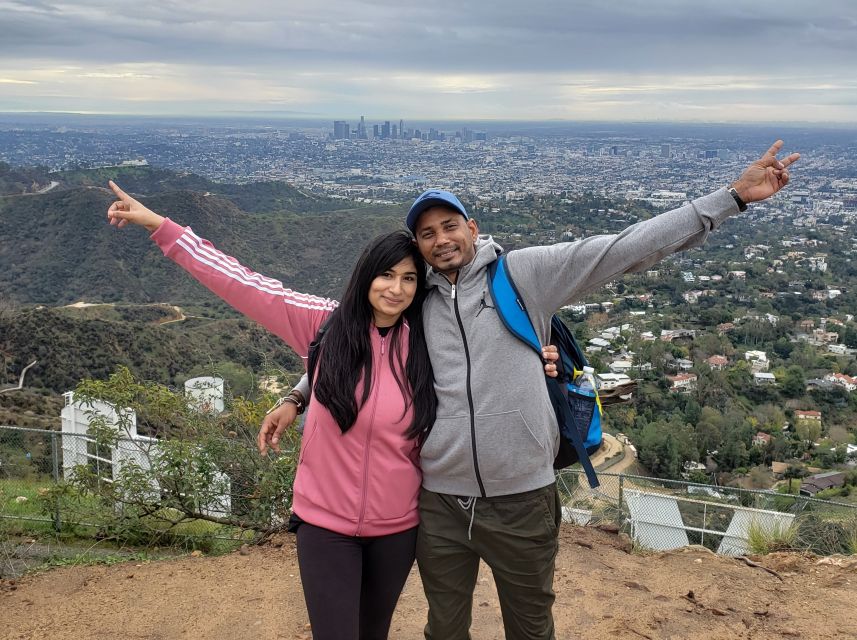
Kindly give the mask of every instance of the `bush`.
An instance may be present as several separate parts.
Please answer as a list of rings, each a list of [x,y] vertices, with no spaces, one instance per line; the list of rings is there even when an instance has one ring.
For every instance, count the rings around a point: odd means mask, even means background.
[[[75,467],[71,480],[52,487],[42,498],[44,510],[53,510],[59,502],[66,529],[84,529],[97,537],[111,539],[122,544],[197,547],[208,544],[216,533],[242,537],[244,531],[259,539],[285,527],[297,461],[297,434],[291,429],[283,435],[283,456],[261,457],[256,448],[258,429],[271,398],[254,403],[236,397],[223,415],[200,412],[190,406],[186,398],[162,386],[135,380],[127,369],[121,369],[104,381],[85,380],[77,388],[74,399],[89,407],[89,435],[94,439],[90,446],[109,459],[118,447],[122,464],[107,465],[113,476],[105,478],[101,470],[85,464]],[[144,423],[157,438],[130,440],[128,434],[131,413],[119,410],[115,425],[95,410],[97,400],[135,411],[138,424]]]
[[[774,523],[765,525],[753,519],[748,529],[748,544],[753,554],[764,555],[779,551],[789,551],[794,549],[797,538],[798,528],[793,524],[785,525]]]
[[[846,554],[854,552],[854,544],[857,540],[857,520],[853,519],[844,521],[823,520],[813,513],[800,519],[798,526],[796,543],[800,549],[812,552],[821,555]]]

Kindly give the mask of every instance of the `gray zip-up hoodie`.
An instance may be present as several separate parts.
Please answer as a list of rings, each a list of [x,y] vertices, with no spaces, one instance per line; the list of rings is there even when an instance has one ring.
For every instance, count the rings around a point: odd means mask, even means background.
[[[508,495],[542,487],[554,482],[553,460],[558,446],[558,429],[547,392],[541,359],[505,328],[496,313],[487,285],[487,267],[503,249],[490,238],[480,237],[474,260],[460,270],[454,286],[441,274],[430,270],[427,282],[431,290],[423,308],[428,348],[433,366],[438,403],[436,422],[420,453],[424,487],[432,492],[477,497]],[[703,244],[709,232],[739,210],[727,189],[721,189],[677,209],[636,224],[615,235],[592,236],[576,242],[521,249],[508,254],[508,266],[542,343],[548,342],[551,316],[560,308],[623,273],[645,269],[669,254]]]

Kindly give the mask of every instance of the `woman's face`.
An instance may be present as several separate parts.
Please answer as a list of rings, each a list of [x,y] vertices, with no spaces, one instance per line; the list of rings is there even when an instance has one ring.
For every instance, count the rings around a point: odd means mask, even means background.
[[[370,286],[368,296],[369,302],[373,309],[375,325],[381,327],[391,326],[396,323],[399,317],[412,302],[416,293],[418,280],[416,267],[412,258],[408,257],[374,278]]]

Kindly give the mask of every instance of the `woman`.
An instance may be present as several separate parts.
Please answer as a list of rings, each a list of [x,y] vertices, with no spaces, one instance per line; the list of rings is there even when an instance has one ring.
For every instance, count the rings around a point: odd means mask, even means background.
[[[250,271],[187,229],[152,211],[109,182],[118,200],[109,207],[107,215],[111,225],[137,224],[147,229],[162,251],[215,294],[286,341],[304,359],[321,326],[326,327],[311,364],[314,378],[294,489],[293,511],[299,518],[297,542],[300,571],[314,639],[387,639],[392,613],[414,560],[417,523],[417,497],[421,478],[417,463],[418,447],[434,420],[436,403],[431,367],[425,344],[420,313],[425,276],[423,263],[407,231],[399,231],[374,239],[357,262],[341,303],[283,288],[282,283]]]

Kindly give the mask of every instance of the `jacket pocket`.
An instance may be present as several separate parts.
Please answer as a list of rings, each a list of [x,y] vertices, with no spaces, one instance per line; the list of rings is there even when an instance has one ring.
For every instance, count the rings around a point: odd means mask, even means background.
[[[506,412],[476,415],[476,440],[478,461],[481,475],[484,479],[497,480],[507,480],[524,476],[543,469],[546,463],[552,461],[553,442],[547,443],[547,448],[532,430],[519,410]]]
[[[468,415],[437,417],[430,433],[420,452],[420,465],[424,474],[443,474],[450,477],[473,479],[473,473],[470,428],[470,419]]]
[[[301,444],[298,463],[299,465],[303,463],[308,451],[314,440],[319,430],[319,425],[315,422],[311,425],[307,425],[304,431]]]

